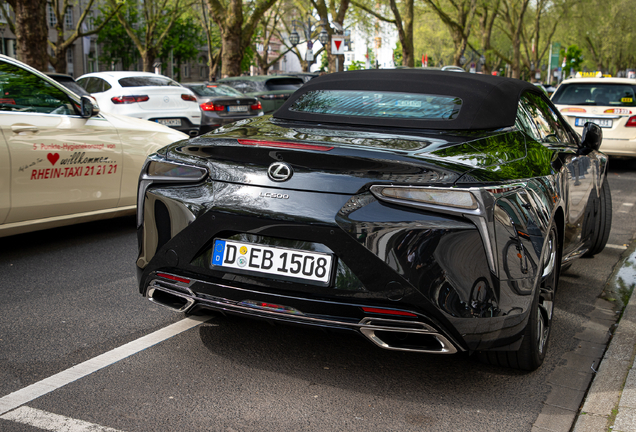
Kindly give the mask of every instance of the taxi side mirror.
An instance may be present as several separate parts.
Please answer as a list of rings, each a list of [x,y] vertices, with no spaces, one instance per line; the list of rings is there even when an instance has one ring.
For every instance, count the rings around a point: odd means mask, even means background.
[[[89,96],[82,96],[80,101],[81,105],[81,116],[84,118],[89,118],[98,115],[100,111],[96,101],[93,97]]]
[[[586,122],[583,128],[581,142],[579,146],[579,154],[587,154],[595,150],[599,150],[602,141],[603,135],[602,130],[597,124],[590,122]]]

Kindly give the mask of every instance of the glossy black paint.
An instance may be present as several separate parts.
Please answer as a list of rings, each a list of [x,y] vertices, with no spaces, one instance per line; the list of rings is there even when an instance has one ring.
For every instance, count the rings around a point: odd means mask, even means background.
[[[416,320],[430,326],[450,341],[457,350],[515,350],[519,345],[540,273],[539,268],[546,235],[553,220],[557,223],[565,262],[587,251],[607,158],[598,152],[577,155],[577,146],[566,143],[539,143],[514,128],[491,131],[418,131],[371,128],[360,129],[281,121],[265,117],[224,126],[210,135],[175,144],[165,150],[165,158],[207,168],[210,176],[199,184],[151,186],[144,194],[144,223],[139,228],[140,255],[137,264],[141,294],[146,295],[150,283],[159,271],[195,279],[191,288],[200,299],[225,299],[224,305],[201,302],[197,306],[238,314],[235,304],[248,299],[293,307],[310,317],[325,319],[319,324],[297,316],[272,316],[258,311],[240,312],[273,320],[356,330],[355,324],[368,315],[360,310],[364,306],[404,310],[418,318],[391,317],[399,321]],[[209,263],[214,238],[240,238],[263,244],[334,253],[338,260],[336,276],[329,288],[286,282],[255,275],[220,272]],[[368,189],[374,184],[475,188],[487,188],[483,222],[458,212],[443,212],[380,202]],[[240,145],[236,139],[264,140],[305,143],[334,147],[326,152]],[[266,174],[269,164],[281,160],[293,166],[294,176],[284,183],[273,182]],[[272,191],[288,199],[266,198],[263,193]]]

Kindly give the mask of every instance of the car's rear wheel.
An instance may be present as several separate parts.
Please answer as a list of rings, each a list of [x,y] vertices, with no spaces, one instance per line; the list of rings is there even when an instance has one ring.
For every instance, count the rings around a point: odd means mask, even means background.
[[[592,236],[592,240],[590,248],[585,254],[584,256],[592,256],[601,252],[604,248],[606,246],[611,228],[612,212],[612,202],[609,184],[606,177],[605,178],[599,194],[599,209],[595,223],[595,230]]]
[[[560,249],[558,231],[553,221],[548,235],[542,262],[542,270],[529,313],[529,319],[524,331],[524,336],[520,348],[516,351],[489,351],[480,353],[479,358],[486,363],[528,371],[532,371],[538,368],[544,361],[551,329],[554,306],[554,299],[557,286],[560,267],[561,253]]]

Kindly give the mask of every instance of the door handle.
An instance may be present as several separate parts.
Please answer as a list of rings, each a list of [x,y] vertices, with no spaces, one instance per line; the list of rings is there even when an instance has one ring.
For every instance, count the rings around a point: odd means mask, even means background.
[[[39,131],[38,127],[34,125],[27,125],[23,124],[21,125],[17,124],[11,126],[12,131],[17,134],[24,132],[26,132],[35,133]]]

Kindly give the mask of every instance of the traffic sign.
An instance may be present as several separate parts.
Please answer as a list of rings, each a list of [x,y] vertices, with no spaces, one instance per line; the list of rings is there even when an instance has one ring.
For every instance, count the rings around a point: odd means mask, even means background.
[[[334,54],[344,54],[345,52],[345,37],[343,36],[339,36],[333,35],[331,38],[331,53]]]

